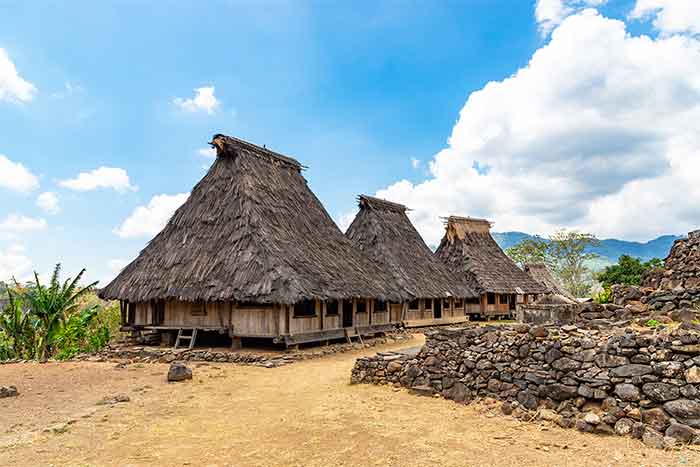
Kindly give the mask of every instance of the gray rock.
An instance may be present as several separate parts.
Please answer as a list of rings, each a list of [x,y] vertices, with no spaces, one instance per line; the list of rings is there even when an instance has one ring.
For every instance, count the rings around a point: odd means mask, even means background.
[[[657,402],[664,402],[676,399],[680,396],[680,391],[678,387],[665,383],[647,383],[643,385],[642,389],[645,395],[650,399]]]
[[[660,408],[650,408],[652,409],[642,410],[641,413],[641,421],[643,424],[651,426],[655,430],[660,432],[664,432],[667,427],[670,423],[670,417]]]
[[[629,363],[628,357],[612,355],[605,353],[600,353],[595,356],[594,360],[597,366],[603,368],[607,368],[618,367]]]
[[[0,398],[16,397],[20,394],[15,386],[0,386]]]
[[[182,363],[174,362],[170,366],[167,376],[167,381],[172,382],[178,382],[192,379],[192,370],[188,367]]]
[[[624,401],[636,401],[640,400],[640,391],[635,385],[626,383],[616,384],[614,392],[619,398]]]
[[[613,368],[610,372],[613,376],[623,378],[628,378],[636,376],[642,376],[647,374],[652,373],[652,369],[649,365],[635,364],[629,364]]]
[[[686,425],[677,423],[671,423],[665,432],[665,436],[673,438],[679,442],[685,444],[690,443],[694,439],[697,434],[696,430]]]
[[[538,401],[534,394],[530,391],[526,390],[518,393],[517,398],[518,403],[524,407],[530,410],[535,410],[538,406]]]
[[[632,433],[633,427],[635,422],[628,418],[620,418],[615,424],[614,430],[618,435],[623,436],[627,436]]]
[[[679,399],[672,401],[666,402],[663,407],[669,414],[679,421],[694,428],[700,428],[700,402],[686,399]]]
[[[576,370],[581,368],[581,362],[572,359],[567,357],[563,357],[551,363],[552,367],[558,370],[566,372]]]
[[[574,386],[568,386],[560,384],[552,384],[548,385],[545,385],[540,388],[540,394],[544,397],[548,397],[556,401],[561,401],[577,397],[578,393],[578,388]]]
[[[468,399],[468,392],[467,388],[464,384],[460,382],[456,382],[448,389],[443,392],[444,397],[453,400],[457,402],[463,402]]]

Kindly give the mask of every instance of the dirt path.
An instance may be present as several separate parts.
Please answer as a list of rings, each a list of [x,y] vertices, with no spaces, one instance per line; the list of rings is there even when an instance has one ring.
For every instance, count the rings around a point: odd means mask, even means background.
[[[350,369],[358,355],[376,353],[377,347],[364,352],[347,353],[273,369],[216,364],[196,367],[194,382],[167,385],[164,381],[166,365],[134,365],[118,370],[114,364],[86,363],[0,366],[0,383],[17,385],[22,393],[18,398],[0,400],[0,465],[26,466],[47,465],[144,465],[379,466],[587,466],[626,465],[643,466],[700,465],[700,452],[688,450],[667,452],[644,448],[638,441],[617,437],[603,438],[493,415],[482,406],[462,406],[437,398],[421,398],[391,388],[349,384]],[[129,394],[131,402],[113,405],[95,405],[100,399],[120,393]],[[73,420],[64,433],[43,433],[43,428]],[[418,345],[419,340],[383,348]]]

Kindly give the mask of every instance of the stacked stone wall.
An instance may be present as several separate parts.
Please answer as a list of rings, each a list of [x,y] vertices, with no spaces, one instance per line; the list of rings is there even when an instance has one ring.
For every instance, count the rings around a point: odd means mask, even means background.
[[[653,446],[662,447],[675,443],[700,443],[700,333],[694,325],[687,323],[670,333],[649,331],[584,329],[573,325],[544,327],[523,325],[484,327],[445,328],[428,333],[425,346],[414,353],[385,353],[358,359],[352,373],[352,383],[394,384],[424,395],[438,394],[458,402],[467,402],[476,398],[493,397],[502,400],[504,412],[518,414],[536,410],[563,427],[575,427],[581,431],[634,436]]]

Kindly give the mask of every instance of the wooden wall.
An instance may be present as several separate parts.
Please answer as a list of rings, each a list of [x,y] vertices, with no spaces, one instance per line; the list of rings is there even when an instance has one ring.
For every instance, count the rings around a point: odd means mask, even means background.
[[[281,335],[291,335],[317,331],[342,329],[343,306],[345,302],[339,301],[337,314],[328,314],[327,303],[317,300],[315,304],[315,316],[294,316],[294,307],[290,305],[236,305],[229,302],[214,302],[204,303],[204,313],[193,315],[194,303],[175,300],[165,301],[164,318],[162,323],[154,324],[153,320],[154,306],[150,301],[135,304],[136,309],[134,325],[140,326],[179,327],[187,328],[194,327],[201,329],[228,329],[236,336],[251,337],[275,337]],[[388,304],[388,310],[384,312],[375,312],[373,299],[356,299],[352,301],[353,327],[359,327],[400,322],[404,304]],[[366,300],[365,312],[357,313],[357,304],[358,300]]]

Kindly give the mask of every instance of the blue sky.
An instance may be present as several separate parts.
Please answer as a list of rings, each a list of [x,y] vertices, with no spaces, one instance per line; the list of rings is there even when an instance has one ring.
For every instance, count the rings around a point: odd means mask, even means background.
[[[658,49],[673,37],[684,37],[678,53],[697,53],[694,8],[678,13],[663,0],[651,0],[649,8],[634,1],[579,0],[420,2],[237,2],[37,2],[0,0],[0,194],[0,275],[25,277],[33,269],[43,273],[60,261],[70,273],[87,266],[89,278],[106,280],[133,258],[204,173],[212,158],[201,154],[213,133],[231,134],[294,156],[310,168],[304,174],[328,210],[342,225],[352,216],[357,193],[377,193],[415,208],[411,216],[430,244],[440,235],[439,215],[454,214],[486,216],[496,221],[496,230],[521,230],[542,234],[559,227],[581,228],[603,235],[646,240],[660,233],[680,233],[693,224],[694,206],[689,202],[653,225],[635,229],[626,214],[630,190],[661,173],[668,175],[683,156],[668,154],[669,144],[694,144],[662,129],[648,134],[648,121],[658,121],[657,105],[665,105],[673,116],[696,108],[675,109],[676,102],[695,96],[697,82],[690,78],[669,84],[674,99],[646,103],[649,115],[614,117],[570,122],[554,135],[548,133],[564,107],[578,111],[584,98],[604,116],[609,98],[637,113],[639,98],[613,93],[600,101],[576,96],[578,74],[555,69],[570,60],[569,72],[582,64],[568,54],[560,60],[534,60],[574,46],[566,38],[586,35],[573,30],[605,31],[626,50],[626,41],[644,36]],[[640,84],[641,96],[659,89],[657,80],[670,81],[664,74]],[[569,90],[548,95],[546,79],[549,73]],[[511,78],[524,68],[537,76],[522,86]],[[495,131],[504,139],[476,147],[473,142]],[[606,75],[612,64],[578,85],[616,78]],[[501,135],[525,120],[533,126],[526,132]],[[691,71],[680,55],[669,74]],[[656,182],[679,188],[679,178]],[[658,189],[663,202],[676,203],[675,195],[667,197]],[[630,53],[632,65],[641,67],[635,53]],[[605,224],[590,219],[611,216]],[[629,36],[620,38],[614,31],[622,29]]]

